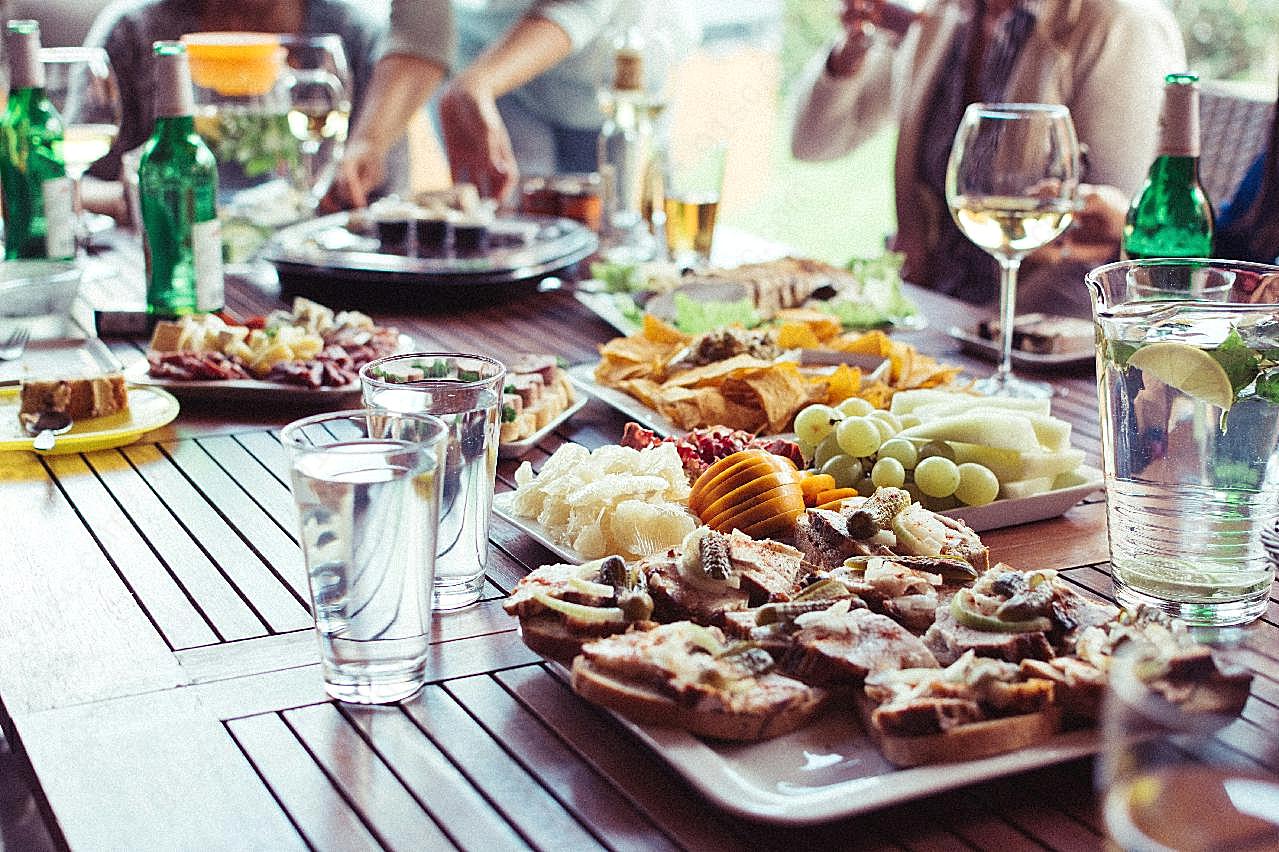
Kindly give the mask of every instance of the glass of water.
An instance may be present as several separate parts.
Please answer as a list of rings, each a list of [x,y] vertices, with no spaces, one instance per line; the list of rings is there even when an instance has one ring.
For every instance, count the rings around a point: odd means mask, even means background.
[[[1102,713],[1103,746],[1095,763],[1097,786],[1111,849],[1139,852],[1214,852],[1218,850],[1274,850],[1279,848],[1279,772],[1279,740],[1259,730],[1242,749],[1240,733],[1247,739],[1250,722],[1214,710],[1200,697],[1176,705],[1147,681],[1160,678],[1164,667],[1143,655],[1144,647],[1138,642],[1121,648],[1109,670],[1109,688]],[[1241,648],[1216,652],[1220,663],[1242,669]]]
[[[1124,605],[1149,604],[1198,626],[1248,623],[1265,612],[1276,566],[1261,537],[1279,521],[1279,304],[1265,303],[1279,286],[1279,267],[1211,260],[1142,260],[1111,264],[1092,271],[1086,279],[1094,303],[1102,441],[1112,572],[1117,600]]]
[[[488,529],[495,482],[502,393],[507,368],[501,363],[484,355],[438,352],[397,355],[372,361],[359,370],[365,406],[400,412],[431,414],[443,421],[448,434],[442,474],[442,496],[435,580],[435,610],[452,610],[472,604],[480,598],[488,552]]]
[[[399,701],[416,693],[424,684],[431,629],[432,592],[446,428],[438,419],[426,415],[359,410],[323,414],[295,421],[284,428],[280,437],[291,457],[291,477],[321,653],[326,692],[341,701],[369,704]]]

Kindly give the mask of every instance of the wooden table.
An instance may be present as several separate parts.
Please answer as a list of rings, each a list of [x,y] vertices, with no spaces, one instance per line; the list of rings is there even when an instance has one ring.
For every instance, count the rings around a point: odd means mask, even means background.
[[[6,532],[0,570],[0,688],[6,734],[29,762],[54,836],[73,848],[468,848],[872,848],[1096,848],[1102,835],[1086,760],[976,786],[833,825],[801,830],[755,825],[725,817],[605,715],[581,701],[521,643],[499,600],[525,572],[552,559],[548,551],[496,518],[484,600],[470,609],[436,618],[429,686],[403,706],[363,709],[325,699],[278,428],[297,412],[187,406],[176,423],[123,450],[43,458],[30,454],[0,455],[0,509]],[[378,316],[430,348],[483,351],[503,358],[525,349],[551,350],[574,363],[591,359],[611,330],[563,292],[522,295],[513,302]],[[1060,567],[1070,583],[1108,595],[1104,507],[1096,495],[1061,518],[985,534],[994,556],[1019,566]],[[1249,754],[1279,727],[1279,605],[1272,603],[1265,618],[1245,632],[1259,676],[1244,716],[1221,734],[1230,745]],[[1073,423],[1077,442],[1096,464],[1098,436],[1094,382],[1088,371],[1057,380],[1056,412]],[[961,356],[943,329],[972,319],[972,310],[928,293],[914,293],[933,326],[905,337],[931,353],[969,365],[977,375],[990,368]],[[535,467],[565,440],[594,447],[618,439],[624,419],[594,401],[528,457]],[[271,291],[241,284],[230,289],[231,307],[255,314],[280,304]],[[514,463],[499,466],[499,489],[511,488]],[[137,345],[116,345],[121,356],[138,357]]]

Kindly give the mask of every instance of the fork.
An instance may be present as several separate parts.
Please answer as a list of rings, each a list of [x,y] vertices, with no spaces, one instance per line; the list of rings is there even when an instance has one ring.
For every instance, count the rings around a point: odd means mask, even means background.
[[[0,339],[0,361],[11,361],[19,359],[24,352],[30,336],[29,328],[23,326],[18,326],[11,330],[7,335]]]

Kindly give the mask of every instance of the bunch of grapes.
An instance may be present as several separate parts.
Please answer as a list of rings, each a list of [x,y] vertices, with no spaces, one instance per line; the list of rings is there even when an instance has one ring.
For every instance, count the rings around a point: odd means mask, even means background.
[[[874,408],[864,400],[853,396],[835,407],[818,404],[806,407],[797,414],[794,422],[797,439],[804,456],[815,470],[833,476],[837,487],[856,488],[860,495],[868,496],[878,487],[898,487],[906,489],[914,500],[933,510],[943,510],[960,505],[979,506],[995,501],[999,491],[999,480],[989,468],[975,463],[956,464],[953,448],[943,441],[918,442],[897,436],[902,430],[920,424],[919,418],[909,414],[900,416]]]

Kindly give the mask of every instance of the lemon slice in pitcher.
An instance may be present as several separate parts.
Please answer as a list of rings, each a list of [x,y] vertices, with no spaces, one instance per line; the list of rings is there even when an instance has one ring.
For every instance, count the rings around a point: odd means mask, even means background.
[[[1234,401],[1233,387],[1223,367],[1207,351],[1184,343],[1166,341],[1149,344],[1136,350],[1128,360],[1128,364],[1199,401],[1228,410]]]

